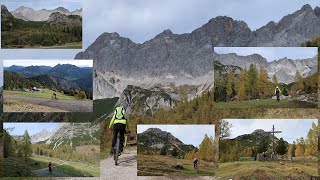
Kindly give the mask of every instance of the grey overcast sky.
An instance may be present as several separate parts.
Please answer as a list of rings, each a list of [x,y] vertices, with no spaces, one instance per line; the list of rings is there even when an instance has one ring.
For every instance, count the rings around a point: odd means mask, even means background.
[[[318,52],[318,48],[316,47],[215,47],[214,50],[216,53],[221,54],[235,53],[239,55],[244,56],[255,54],[259,54],[265,58],[270,62],[271,61],[278,60],[282,58],[286,57],[290,59],[304,59],[311,58],[317,56]]]
[[[282,132],[282,133],[274,135],[279,138],[283,137],[282,138],[290,143],[292,143],[298,138],[302,137],[306,137],[309,130],[312,126],[313,122],[317,124],[318,124],[318,120],[316,119],[225,119],[232,124],[231,133],[231,134],[230,138],[234,138],[240,135],[245,134],[249,134],[253,132],[254,130],[258,129],[262,129],[266,131],[271,131],[272,129],[272,125],[275,125],[275,130],[283,131]]]
[[[213,125],[138,125],[137,128],[137,133],[141,133],[150,128],[158,128],[164,131],[170,132],[172,135],[179,139],[184,143],[187,144],[191,144],[197,147],[198,147],[204,138],[206,133],[209,137],[214,137],[215,131],[215,126]]]
[[[59,127],[65,123],[3,123],[4,129],[11,128],[13,128],[13,130],[8,132],[12,135],[23,135],[25,131],[26,130],[27,130],[30,136],[31,136],[45,129],[49,131],[51,131],[58,127]]]
[[[316,0],[258,0],[169,0],[109,0],[79,0],[83,8],[83,49],[85,49],[91,44],[104,32],[117,32],[122,36],[127,37],[136,42],[141,43],[152,38],[166,29],[170,29],[175,33],[185,33],[190,32],[206,23],[212,18],[224,15],[229,16],[237,20],[244,20],[252,30],[254,30],[266,24],[270,21],[278,21],[284,16],[300,9],[305,4],[310,4],[313,8],[320,5],[320,1]],[[83,50],[1,50],[0,55],[0,59],[73,59],[77,53]],[[37,0],[42,2],[50,3],[46,0]],[[25,0],[28,2],[35,2],[36,0]],[[61,0],[70,2],[74,0]],[[68,3],[63,3],[67,8]],[[13,0],[17,3],[21,0]]]
[[[18,0],[2,0],[1,3],[5,5],[8,9],[9,11],[13,11],[18,8],[22,6],[33,8],[35,10],[45,9],[50,10],[60,7],[63,7],[69,10],[70,11],[74,11],[74,10],[82,8],[82,1],[80,0],[56,0],[52,1],[44,0],[22,0],[24,1]]]

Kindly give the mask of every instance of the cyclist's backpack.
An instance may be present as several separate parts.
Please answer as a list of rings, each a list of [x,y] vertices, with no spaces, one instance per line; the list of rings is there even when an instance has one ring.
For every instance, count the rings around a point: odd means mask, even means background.
[[[126,121],[125,115],[124,117],[125,112],[124,108],[122,108],[121,113],[122,114],[118,115],[118,108],[116,108],[115,113],[115,118],[119,120],[120,119],[125,119]]]

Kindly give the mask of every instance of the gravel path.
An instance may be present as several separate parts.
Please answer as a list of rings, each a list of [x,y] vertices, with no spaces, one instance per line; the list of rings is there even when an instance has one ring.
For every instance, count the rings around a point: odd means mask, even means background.
[[[72,177],[72,175],[65,174],[57,172],[54,170],[54,166],[53,169],[52,175],[50,175],[48,168],[45,168],[33,171],[38,177]],[[59,166],[64,164],[68,164],[66,162],[64,163],[57,165]]]
[[[129,150],[131,151],[124,152],[119,158],[118,162],[118,166],[115,166],[114,162],[113,157],[110,157],[100,162],[100,179],[125,180],[133,180],[137,179],[137,151],[135,150]]]
[[[92,112],[93,110],[93,101],[89,100],[54,100],[43,98],[37,98],[25,97],[18,95],[5,94],[5,101],[4,106],[5,112],[30,112],[30,110],[34,109],[32,106],[34,105],[42,107],[48,107],[47,109],[45,108],[39,108],[41,109],[35,108],[39,111],[36,112]],[[6,103],[6,100],[10,100],[8,101]]]

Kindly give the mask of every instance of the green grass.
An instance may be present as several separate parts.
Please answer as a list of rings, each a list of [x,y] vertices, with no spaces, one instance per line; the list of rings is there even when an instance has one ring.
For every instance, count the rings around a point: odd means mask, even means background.
[[[43,91],[41,92],[30,92],[18,91],[14,91],[4,90],[4,98],[6,93],[7,93],[19,95],[26,97],[30,97],[41,98],[51,99],[53,93],[56,93],[59,100],[73,100],[77,99],[73,96],[66,95],[59,92],[55,92],[51,90],[47,89],[43,89]]]
[[[11,157],[7,157],[9,158],[4,158],[4,167],[3,172],[5,177],[28,177],[37,176],[32,172],[32,168],[29,166],[33,163],[28,162],[28,163],[23,160],[20,159],[22,158]]]
[[[193,160],[185,159],[177,159],[172,157],[153,155],[138,155],[138,176],[162,176],[166,175],[183,176],[216,176],[217,166],[215,163],[200,161],[199,171],[200,172],[196,173],[193,167]],[[170,166],[174,164],[181,164],[183,167],[183,169],[176,169]]]
[[[280,102],[275,101],[277,100],[267,99],[262,99],[258,100],[240,101],[226,102],[222,102],[214,103],[214,108],[223,109],[245,108],[317,108],[317,104],[312,103],[308,102],[298,101],[280,100]]]
[[[242,161],[222,163],[219,164],[219,172],[218,176],[223,178],[244,179],[259,179],[267,177],[276,177],[276,179],[288,179],[285,177],[300,177],[307,178],[313,176],[318,176],[318,162],[315,160],[297,160],[296,162],[294,159],[292,163],[286,161],[282,166],[279,161],[273,162],[251,161]]]
[[[45,46],[24,46],[24,48],[31,48],[29,49],[33,48],[46,49],[81,49],[82,47],[82,42],[78,42],[76,43],[68,43],[61,45]],[[9,48],[14,48],[14,49],[18,47],[14,46],[9,46],[6,48],[11,49]]]
[[[67,164],[55,167],[54,168],[53,170],[62,173],[76,176],[80,177],[81,176],[96,176],[94,177],[100,176],[100,163],[98,160],[95,164],[91,164],[82,162],[74,162],[68,161]],[[45,156],[34,155],[31,159],[35,162],[39,162],[39,166],[37,169],[47,168],[47,164],[48,162],[52,162],[54,166],[62,163],[65,162],[61,160],[56,158],[53,158]],[[33,170],[37,170],[34,167]]]

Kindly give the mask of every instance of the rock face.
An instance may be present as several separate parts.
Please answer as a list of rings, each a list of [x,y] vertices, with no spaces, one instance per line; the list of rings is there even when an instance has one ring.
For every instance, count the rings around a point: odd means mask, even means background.
[[[46,129],[43,129],[43,130],[36,134],[32,136],[31,137],[31,143],[34,144],[41,142],[43,142],[49,139],[55,131],[53,131],[51,132]]]
[[[170,143],[175,142],[176,145],[181,145],[184,143],[175,137],[169,132],[163,131],[161,129],[157,128],[150,128],[148,129],[142,133],[138,134],[138,138],[139,144],[143,144],[145,146],[161,148],[163,146],[167,144],[172,144]]]
[[[238,136],[235,138],[233,139],[235,140],[242,141],[253,142],[257,142],[257,143],[262,140],[265,139],[269,139],[270,144],[272,141],[272,134],[269,133],[264,131],[265,130],[260,129],[256,129],[255,131],[250,134],[245,134]],[[278,138],[274,136],[275,141],[276,143],[279,139]]]
[[[277,23],[271,22],[253,32],[245,22],[233,20],[232,18],[224,16],[219,16],[212,19],[201,27],[189,33],[181,34],[175,34],[169,30],[165,30],[154,38],[140,44],[133,42],[128,38],[122,37],[117,33],[104,33],[97,38],[95,42],[88,47],[85,51],[77,54],[74,59],[93,59],[95,68],[94,77],[94,90],[93,99],[101,99],[119,97],[122,99],[128,98],[123,93],[129,85],[149,90],[156,88],[163,90],[171,96],[171,100],[176,98],[171,95],[176,95],[181,87],[186,87],[187,94],[190,99],[202,94],[204,92],[212,89],[214,83],[213,60],[218,57],[213,51],[213,47],[224,46],[232,46],[236,47],[249,46],[300,46],[304,42],[315,36],[320,36],[320,27],[319,8],[312,9],[310,5],[306,5],[299,10],[291,14],[284,17]],[[266,59],[258,55],[252,55],[249,61],[259,64],[267,65]],[[235,55],[230,55],[228,61],[236,61]],[[165,102],[163,99],[158,102]]]
[[[82,24],[82,18],[80,16],[74,15],[68,15],[62,14],[59,12],[55,12],[50,15],[48,20],[45,22],[52,24],[57,24],[68,25],[72,25],[81,26]]]
[[[319,36],[320,28],[319,6],[314,9],[308,4],[306,4],[299,10],[282,18],[279,22],[276,23],[272,21],[268,23],[268,24],[253,32],[250,38],[249,46],[256,46],[260,47],[271,46],[279,47],[284,46],[301,46],[302,43],[314,37]]]
[[[53,148],[54,149],[64,144],[67,144],[71,146],[69,147],[75,147],[79,145],[80,141],[83,143],[86,141],[95,142],[98,144],[100,143],[98,130],[99,132],[100,128],[99,124],[83,123],[62,123],[62,124],[52,131],[50,132],[46,130],[45,129],[36,134],[31,137],[31,142],[35,144],[35,143],[44,142],[47,144],[51,144]]]
[[[8,10],[6,6],[2,5],[1,6],[1,20],[4,21],[8,20],[12,18],[13,18],[13,16]]]
[[[70,15],[75,15],[82,16],[82,9],[78,9],[72,12],[62,7],[59,7],[55,9],[51,10],[42,9],[37,11],[31,8],[22,6],[11,12],[14,17],[18,19],[21,19],[27,21],[46,21],[49,19],[50,15],[54,13],[58,13],[69,16]]]
[[[131,113],[133,109],[132,108],[137,104],[141,105],[140,106],[140,114],[144,114],[148,116],[152,116],[159,108],[170,109],[175,106],[176,102],[178,98],[178,95],[173,94],[169,94],[165,91],[159,88],[155,88],[148,90],[149,89],[144,89],[130,85],[123,91],[117,103],[118,104],[120,104],[126,108],[126,112],[130,114]],[[172,97],[176,97],[173,100]]]
[[[258,68],[261,66],[265,67],[268,73],[269,78],[271,80],[274,74],[275,74],[279,82],[289,84],[296,81],[295,75],[297,70],[302,76],[302,77],[306,77],[311,75],[317,72],[317,61],[318,63],[317,55],[312,58],[304,59],[298,59],[294,60],[286,58],[286,57],[281,59],[268,62],[265,58],[258,54],[256,54],[245,56],[241,56],[234,53],[228,54],[215,54],[215,60],[220,62],[222,64],[228,66],[236,66],[244,69],[244,68],[248,69],[251,64],[255,64]]]

